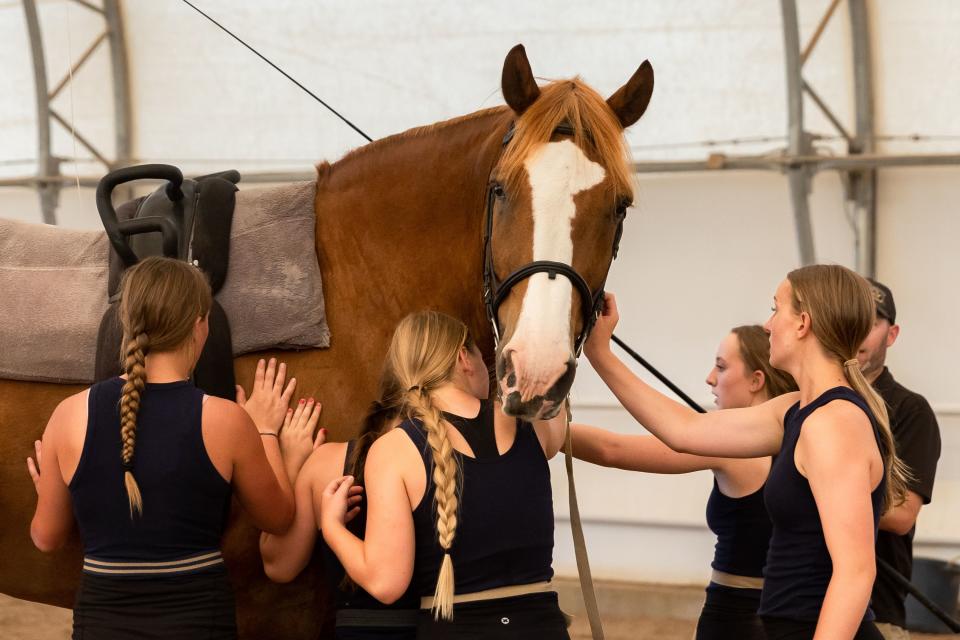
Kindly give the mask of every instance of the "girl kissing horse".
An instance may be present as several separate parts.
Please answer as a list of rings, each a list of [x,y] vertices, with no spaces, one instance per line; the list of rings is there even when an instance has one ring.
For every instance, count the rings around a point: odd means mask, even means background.
[[[317,166],[316,251],[326,289],[326,312],[333,339],[330,349],[253,354],[234,359],[237,381],[250,381],[258,358],[273,355],[286,361],[298,380],[298,394],[316,396],[324,402],[324,421],[333,439],[350,438],[375,389],[378,372],[394,325],[409,312],[429,306],[465,320],[495,368],[498,386],[508,412],[526,418],[556,415],[573,381],[579,347],[591,323],[633,193],[623,130],[638,120],[646,108],[653,89],[653,69],[647,61],[606,101],[577,78],[537,86],[522,45],[510,50],[502,71],[502,91],[507,104],[386,138],[353,151],[336,163]],[[18,598],[71,607],[81,566],[78,540],[49,556],[34,550],[28,529],[37,497],[23,463],[58,401],[80,389],[76,386],[0,380],[0,442],[6,457],[0,469],[0,545],[4,558],[0,571],[0,591]],[[321,636],[330,612],[318,562],[313,562],[293,584],[275,586],[264,577],[257,547],[257,535],[236,504],[222,545],[236,591],[241,638],[313,638]]]

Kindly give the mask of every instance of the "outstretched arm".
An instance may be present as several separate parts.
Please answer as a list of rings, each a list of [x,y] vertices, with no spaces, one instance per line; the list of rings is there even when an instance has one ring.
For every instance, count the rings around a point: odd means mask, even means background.
[[[576,423],[571,425],[574,457],[597,465],[641,472],[665,474],[679,474],[708,469],[712,470],[722,468],[729,459],[701,456],[676,452],[652,435],[630,435],[617,433],[596,427]]]
[[[697,413],[654,390],[631,371],[611,350],[610,340],[619,317],[614,296],[608,293],[605,299],[605,307],[586,344],[585,353],[596,371],[630,414],[647,429],[675,451],[697,455],[732,458],[762,457],[776,454],[779,450],[782,438],[782,420],[786,410],[799,398],[797,393],[785,394],[753,407],[715,411],[705,414]]]
[[[260,548],[265,572],[272,581],[283,583],[293,581],[309,563],[317,539],[319,508],[323,490],[333,477],[338,477],[343,465],[344,443],[334,443],[319,446],[303,466],[295,483],[296,512],[293,524],[287,532],[281,535],[264,532],[260,538]],[[357,514],[362,487],[351,487],[347,520]]]
[[[261,533],[259,545],[265,572],[269,578],[275,582],[283,583],[292,581],[307,565],[311,556],[317,536],[317,529],[314,517],[312,475],[310,468],[311,464],[309,459],[298,477],[295,487],[295,495],[296,511],[293,524],[287,532],[279,535],[266,532]]]

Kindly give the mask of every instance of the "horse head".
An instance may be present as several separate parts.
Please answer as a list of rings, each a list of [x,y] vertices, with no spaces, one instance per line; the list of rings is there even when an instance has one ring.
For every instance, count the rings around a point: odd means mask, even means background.
[[[499,333],[495,373],[506,413],[529,419],[546,419],[558,414],[573,382],[579,351],[602,301],[602,291],[611,262],[615,256],[624,218],[633,198],[631,171],[623,131],[641,117],[649,102],[653,87],[653,68],[646,60],[623,87],[606,100],[578,78],[537,85],[522,45],[515,46],[506,57],[502,75],[502,92],[514,118],[500,157],[491,174],[488,195],[485,281],[489,313]]]

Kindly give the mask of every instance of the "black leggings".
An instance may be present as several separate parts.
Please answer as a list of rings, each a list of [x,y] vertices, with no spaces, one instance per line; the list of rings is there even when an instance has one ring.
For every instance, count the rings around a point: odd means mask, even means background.
[[[202,638],[206,640],[235,640],[237,636],[234,596],[225,571],[221,568],[204,573],[177,576],[119,577],[83,574],[74,610],[73,640],[165,640],[171,638]]]
[[[763,625],[756,613],[760,602],[760,590],[735,588],[710,583],[706,591],[706,599],[696,628],[696,640],[765,640]]]
[[[417,640],[424,640],[538,640],[569,640],[565,619],[559,607],[556,593],[550,592],[454,605],[454,620],[435,622],[431,610],[421,610],[418,620]]]
[[[818,623],[807,621],[799,621],[765,616],[762,619],[768,640],[810,640],[814,635]],[[884,640],[882,635],[871,621],[863,621],[852,640]]]

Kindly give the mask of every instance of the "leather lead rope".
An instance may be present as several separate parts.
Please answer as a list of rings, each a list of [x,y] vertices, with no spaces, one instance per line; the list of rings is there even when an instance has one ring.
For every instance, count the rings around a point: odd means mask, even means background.
[[[577,500],[573,465],[571,420],[572,416],[568,397],[566,410],[567,414],[565,440],[565,464],[567,477],[570,521],[581,590],[591,630],[593,640],[604,640],[604,634],[589,562]]]

